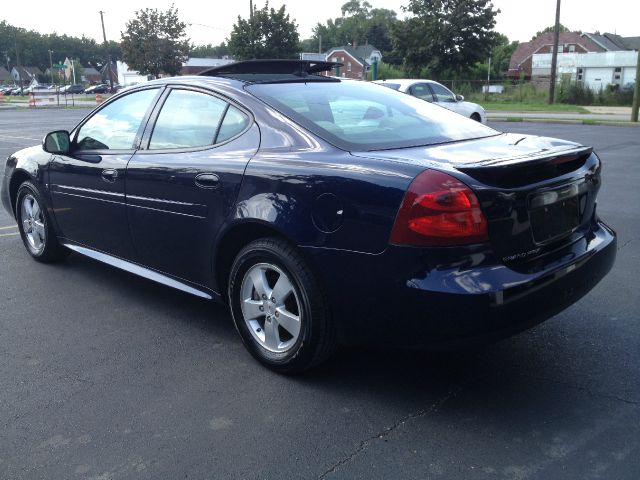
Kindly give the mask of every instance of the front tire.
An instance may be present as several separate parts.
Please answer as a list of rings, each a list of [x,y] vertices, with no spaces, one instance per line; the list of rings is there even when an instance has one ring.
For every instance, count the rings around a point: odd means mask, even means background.
[[[304,371],[324,361],[335,349],[334,329],[318,282],[297,250],[285,241],[275,238],[267,238],[254,241],[245,246],[237,255],[231,269],[228,293],[234,323],[247,349],[261,363],[278,372],[289,373]]]
[[[21,237],[27,251],[35,260],[46,263],[63,260],[69,254],[69,250],[64,247],[59,243],[48,214],[44,200],[33,183],[25,180],[19,187],[16,199],[16,218]]]

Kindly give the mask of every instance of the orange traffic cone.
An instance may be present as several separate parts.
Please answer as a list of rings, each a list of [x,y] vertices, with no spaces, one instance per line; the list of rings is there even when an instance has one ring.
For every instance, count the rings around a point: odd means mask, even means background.
[[[96,103],[99,104],[103,101],[102,94],[98,94],[100,93],[96,94]]]
[[[28,102],[29,108],[35,108],[36,106],[36,102],[35,97],[33,93],[30,93],[29,96],[29,100]]]

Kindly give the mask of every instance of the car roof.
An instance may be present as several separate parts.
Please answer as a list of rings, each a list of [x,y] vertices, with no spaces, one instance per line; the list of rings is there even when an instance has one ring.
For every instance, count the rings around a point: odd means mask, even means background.
[[[392,83],[399,84],[402,86],[406,86],[411,85],[417,83],[425,83],[440,84],[437,82],[432,80],[424,79],[386,79],[382,80],[375,80],[374,83]]]

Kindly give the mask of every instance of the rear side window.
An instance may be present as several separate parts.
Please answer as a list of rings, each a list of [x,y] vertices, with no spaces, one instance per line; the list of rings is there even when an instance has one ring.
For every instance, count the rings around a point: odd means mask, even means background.
[[[186,90],[173,90],[164,103],[154,127],[150,142],[149,149],[167,149],[188,148],[209,146],[213,144],[220,124],[228,104],[224,101],[216,97],[198,92]]]
[[[238,109],[230,105],[221,125],[216,139],[216,143],[220,143],[232,138],[240,133],[248,126],[249,118]]]

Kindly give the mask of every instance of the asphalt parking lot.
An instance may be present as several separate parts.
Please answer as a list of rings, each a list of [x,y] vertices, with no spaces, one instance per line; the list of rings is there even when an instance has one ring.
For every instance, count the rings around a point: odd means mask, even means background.
[[[357,350],[342,351],[324,366],[304,375],[285,378],[262,368],[244,351],[226,309],[75,255],[60,265],[43,265],[29,260],[10,215],[0,212],[0,479],[9,479],[310,478],[363,479],[383,478],[546,479],[573,478],[640,479],[640,305],[637,282],[640,267],[640,128],[521,123],[492,124],[500,130],[555,136],[594,145],[604,161],[604,183],[599,199],[599,214],[619,232],[619,252],[614,270],[587,297],[549,321],[516,337],[473,352],[442,353]],[[87,110],[51,110],[47,111],[0,111],[0,175],[8,153],[39,142],[46,131],[73,126]]]

